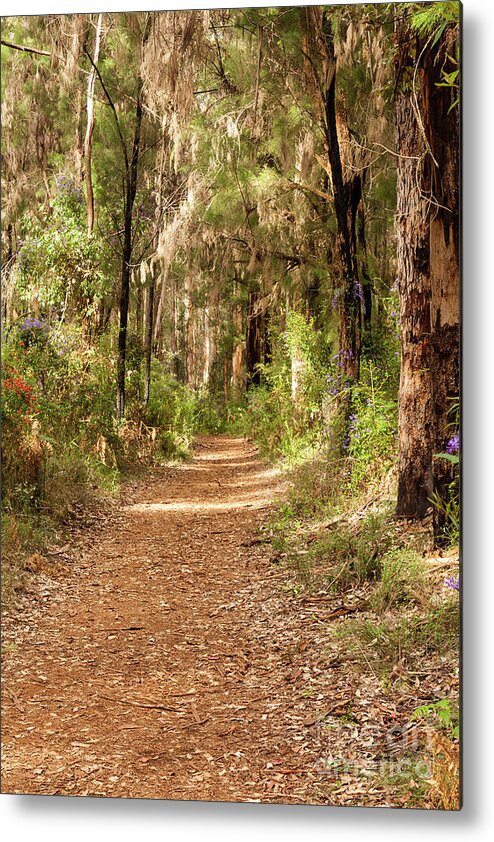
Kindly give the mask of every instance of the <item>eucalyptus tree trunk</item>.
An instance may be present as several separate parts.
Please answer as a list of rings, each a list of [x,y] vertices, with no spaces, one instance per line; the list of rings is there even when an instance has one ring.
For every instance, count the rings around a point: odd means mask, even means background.
[[[186,382],[190,387],[195,388],[197,384],[196,345],[196,341],[194,319],[195,314],[192,297],[193,287],[193,280],[190,271],[187,271],[185,276],[184,289],[183,306],[185,317],[185,329],[184,333],[185,345],[185,364]]]
[[[450,73],[457,68],[454,59],[456,32],[450,26],[435,45],[426,51],[419,73],[420,85],[420,108],[423,118],[425,134],[430,148],[424,167],[424,192],[429,189],[431,314],[431,378],[435,418],[432,439],[433,454],[444,453],[457,423],[459,392],[460,306],[460,233],[459,216],[460,211],[459,144],[459,111],[455,103],[455,88],[442,85],[442,71]],[[445,504],[449,503],[453,469],[449,462],[441,458],[433,458],[433,492]],[[435,543],[443,543],[446,519],[443,507],[433,506]]]
[[[429,257],[430,241],[427,200],[421,189],[424,154],[423,142],[412,105],[410,88],[397,92],[395,106],[397,163],[397,208],[396,213],[398,284],[400,300],[401,350],[401,366],[398,408],[398,488],[397,515],[411,517],[422,517],[430,505],[432,490],[432,438],[433,408],[431,382],[430,262]]]
[[[228,402],[229,396],[229,370],[228,357],[225,352],[223,359],[223,391],[225,406]]]
[[[459,180],[458,166],[459,144],[458,114],[453,102],[452,86],[438,86],[442,72],[454,51],[455,29],[448,27],[435,44],[412,38],[408,28],[402,23],[397,30],[398,51],[397,62],[402,77],[398,79],[395,109],[398,160],[397,185],[398,284],[399,288],[402,352],[399,398],[398,453],[398,491],[397,514],[409,517],[422,517],[431,504],[434,492],[447,504],[452,470],[445,461],[433,457],[444,450],[451,434],[452,409],[459,392]],[[442,542],[445,522],[444,512],[434,507],[434,527],[436,542]],[[419,60],[420,66],[412,81],[412,69]]]

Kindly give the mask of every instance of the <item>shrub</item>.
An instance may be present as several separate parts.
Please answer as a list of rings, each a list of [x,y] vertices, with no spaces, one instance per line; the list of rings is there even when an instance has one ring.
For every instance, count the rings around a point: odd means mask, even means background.
[[[262,382],[262,386],[249,388],[247,395],[247,425],[249,434],[256,439],[262,453],[270,457],[282,456],[291,464],[297,464],[312,456],[320,439],[322,420],[322,404],[325,386],[325,376],[329,354],[329,347],[324,336],[314,329],[314,324],[295,312],[290,312],[284,330],[271,328],[273,357],[270,363],[259,366]]]
[[[361,367],[361,378],[358,385],[352,391],[348,436],[345,449],[351,461],[350,483],[354,489],[368,485],[371,480],[377,481],[394,463],[396,456],[397,426],[397,400],[387,397],[386,382],[378,379],[374,363],[365,360]]]
[[[295,467],[291,474],[291,480],[288,498],[291,506],[296,516],[309,518],[329,516],[342,504],[345,493],[342,483],[343,460],[329,459],[319,457],[310,459]]]
[[[381,573],[379,583],[371,598],[371,602],[376,611],[380,612],[404,603],[415,604],[423,604],[425,599],[424,595],[425,583],[425,574],[423,561],[417,553],[412,550],[403,550],[393,549],[384,554],[381,558]]]
[[[2,379],[2,394],[1,419],[3,431],[9,433],[22,436],[30,426],[34,416],[38,412],[37,401],[33,384],[28,382],[24,376],[19,373],[18,369],[9,364],[3,366]]]
[[[195,429],[195,425],[197,398],[193,391],[186,385],[179,382],[165,371],[159,363],[155,360],[153,364],[150,394],[148,404],[144,411],[144,417],[146,425],[159,429],[158,439],[160,452],[165,458],[183,457],[188,451]]]

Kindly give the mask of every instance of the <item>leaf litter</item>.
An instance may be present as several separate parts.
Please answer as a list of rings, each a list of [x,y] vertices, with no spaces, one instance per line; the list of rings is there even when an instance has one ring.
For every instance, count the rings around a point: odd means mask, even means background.
[[[375,771],[384,756],[390,756],[389,727],[404,722],[435,680],[446,691],[440,660],[431,666],[421,691],[385,692],[370,660],[343,650],[343,641],[336,641],[331,630],[349,614],[365,611],[365,600],[356,593],[352,605],[322,593],[309,597],[286,588],[291,574],[273,565],[265,537],[260,539],[275,500],[286,492],[281,474],[262,463],[253,445],[241,438],[204,436],[199,438],[192,462],[172,469],[153,469],[144,480],[124,485],[120,501],[77,522],[67,544],[50,552],[68,559],[53,577],[42,568],[34,573],[14,612],[4,613],[2,710],[3,792],[149,798],[322,804],[407,805],[410,795],[382,782]],[[400,731],[397,752],[405,752]]]

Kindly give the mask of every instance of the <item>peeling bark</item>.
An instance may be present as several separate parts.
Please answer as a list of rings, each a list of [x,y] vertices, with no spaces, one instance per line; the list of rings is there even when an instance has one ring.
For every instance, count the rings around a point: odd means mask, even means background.
[[[418,38],[415,44],[415,55],[421,55],[418,94],[411,82],[412,55],[409,29],[401,25],[398,31],[398,65],[402,76],[395,102],[396,133],[398,158],[397,189],[398,280],[402,339],[402,355],[399,399],[397,515],[420,518],[429,507],[434,492],[447,501],[452,468],[443,460],[433,457],[444,450],[452,431],[450,425],[452,404],[459,394],[459,230],[458,115],[452,107],[452,89],[437,86],[449,50],[448,43],[451,33],[447,30],[436,45],[423,47]],[[445,518],[443,513],[434,507],[434,528],[436,541],[441,543]]]

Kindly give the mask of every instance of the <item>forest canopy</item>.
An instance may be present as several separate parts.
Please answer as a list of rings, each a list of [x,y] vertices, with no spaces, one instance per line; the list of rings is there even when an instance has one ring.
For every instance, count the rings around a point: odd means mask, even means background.
[[[398,515],[421,519],[432,505],[437,542],[454,540],[458,531],[459,291],[459,3],[394,4],[20,17],[2,18],[2,268],[3,418],[6,495],[13,510],[49,499],[61,469],[108,482],[130,458],[171,458],[186,452],[197,430],[237,430],[254,435],[267,454],[295,461],[316,456],[344,466],[342,476],[351,493],[393,473]]]

